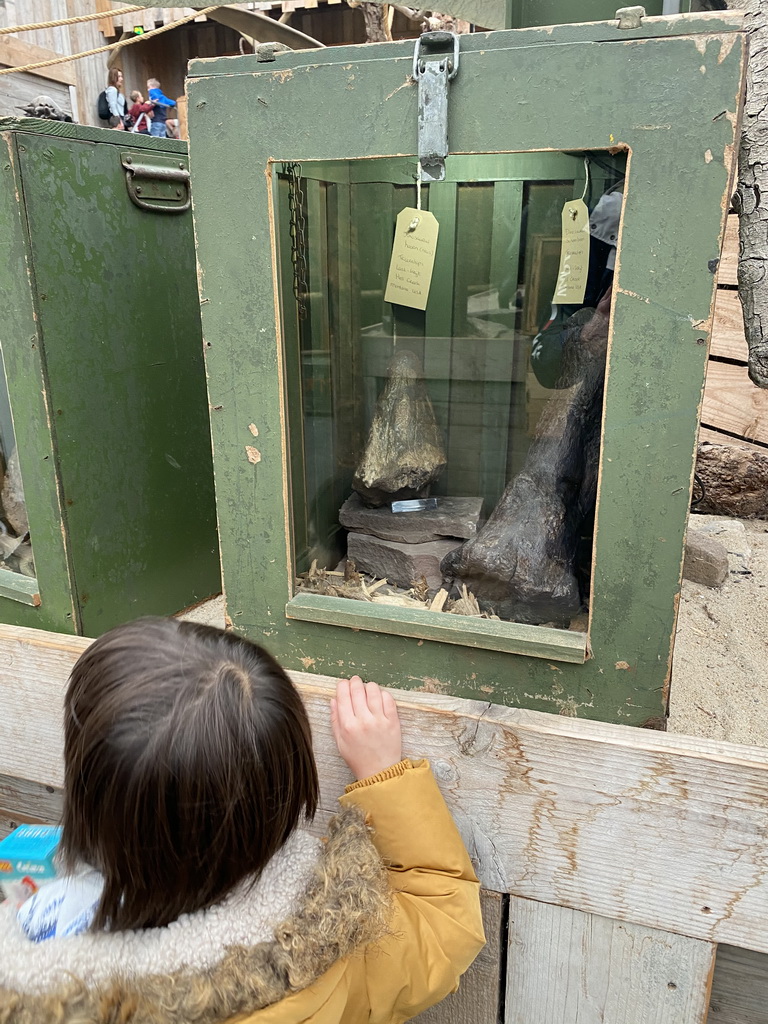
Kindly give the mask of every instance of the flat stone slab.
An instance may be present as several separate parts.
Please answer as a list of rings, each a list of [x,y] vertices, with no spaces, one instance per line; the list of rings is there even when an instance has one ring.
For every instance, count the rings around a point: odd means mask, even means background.
[[[431,592],[436,592],[442,584],[441,561],[448,553],[461,544],[461,540],[439,540],[416,544],[408,544],[386,540],[361,533],[351,532],[348,536],[348,547],[347,558],[354,561],[357,571],[373,574],[403,588],[411,588],[423,575]]]
[[[389,507],[371,508],[366,507],[358,494],[354,493],[342,505],[339,515],[339,522],[348,530],[362,532],[382,539],[411,544],[419,544],[447,537],[467,540],[477,533],[484,499],[477,497],[438,497],[438,508],[434,510],[398,513],[393,513]]]

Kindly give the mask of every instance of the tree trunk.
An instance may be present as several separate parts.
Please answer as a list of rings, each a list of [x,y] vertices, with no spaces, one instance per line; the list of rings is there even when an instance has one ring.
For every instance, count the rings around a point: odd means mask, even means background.
[[[392,41],[390,26],[388,5],[383,3],[369,2],[362,0],[347,0],[349,6],[353,8],[360,8],[364,16],[367,42]]]
[[[745,22],[750,38],[750,46],[743,128],[739,157],[738,182],[733,204],[740,216],[740,251],[738,267],[738,281],[749,351],[749,374],[753,382],[761,388],[768,388],[768,5],[765,0],[731,0],[729,7],[745,11]]]

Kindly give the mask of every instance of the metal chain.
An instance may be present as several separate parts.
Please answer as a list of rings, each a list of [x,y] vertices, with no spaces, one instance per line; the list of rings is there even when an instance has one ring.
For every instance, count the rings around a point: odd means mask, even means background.
[[[307,257],[306,222],[300,163],[286,163],[285,168],[289,183],[289,196],[291,255],[293,271],[293,289],[299,319],[304,320],[307,315],[306,297],[307,293]]]

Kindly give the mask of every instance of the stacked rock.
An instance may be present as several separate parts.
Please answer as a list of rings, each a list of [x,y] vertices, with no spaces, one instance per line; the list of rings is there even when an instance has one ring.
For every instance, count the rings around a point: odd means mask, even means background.
[[[393,512],[390,505],[374,508],[366,507],[358,494],[353,493],[341,507],[339,521],[348,531],[348,558],[353,560],[358,571],[385,578],[393,585],[409,588],[423,577],[432,594],[442,585],[441,560],[466,540],[475,536],[480,520],[483,502],[480,497],[441,497],[437,499],[437,508],[408,512]]]

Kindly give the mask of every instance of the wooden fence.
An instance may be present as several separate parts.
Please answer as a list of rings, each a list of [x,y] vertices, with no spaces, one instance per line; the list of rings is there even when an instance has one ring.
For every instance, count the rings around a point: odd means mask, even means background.
[[[737,269],[739,246],[738,216],[732,213],[728,218],[718,277],[718,284],[709,361],[702,410],[700,439],[723,444],[748,444],[768,453],[768,391],[759,389],[749,379],[747,371],[748,349],[743,326],[742,311],[737,289]]]
[[[482,880],[488,945],[455,994],[421,1018],[423,1024],[698,1024],[766,1024],[768,1020],[768,753],[761,749],[573,719],[430,694],[403,693],[400,702],[406,751],[429,758]],[[62,778],[61,700],[68,672],[90,640],[0,625],[0,818],[5,829],[20,821],[53,821],[59,813]],[[321,808],[315,827],[322,830],[349,775],[336,752],[329,726],[328,702],[335,681],[299,673],[294,676],[310,713],[322,787]]]

